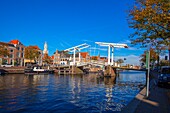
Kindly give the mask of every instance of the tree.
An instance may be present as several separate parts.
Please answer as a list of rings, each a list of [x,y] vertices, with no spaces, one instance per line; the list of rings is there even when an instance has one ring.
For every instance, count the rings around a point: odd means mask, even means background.
[[[37,49],[33,46],[29,46],[25,48],[25,53],[24,54],[25,58],[30,60],[34,60],[35,63],[39,57],[40,54],[38,49]]]
[[[163,58],[160,62],[160,66],[167,66],[168,64],[168,60],[163,60]]]
[[[170,4],[169,0],[136,0],[136,2],[134,6],[130,11],[129,9],[129,16],[128,20],[129,24],[129,27],[134,29],[136,31],[130,35],[131,41],[131,43],[135,45],[138,44],[142,46],[140,47],[146,47],[149,45],[153,47],[151,48],[156,48],[157,50],[161,50],[160,48],[170,49],[170,8]]]
[[[49,54],[44,54],[43,61],[44,62],[47,64],[51,63],[51,58],[47,55]]]
[[[9,56],[9,51],[4,47],[6,46],[0,45],[0,56]]]
[[[98,56],[92,56],[91,59],[94,60],[98,60]]]
[[[117,63],[121,64],[120,65],[120,67],[123,62],[124,64],[124,60],[123,59],[119,59],[118,58]]]
[[[155,50],[156,49],[151,48],[150,51],[150,60],[151,64],[153,64],[154,66],[155,62],[156,61],[159,59],[159,56]],[[148,51],[144,51],[144,52],[140,57],[140,59],[141,57],[140,62],[144,64],[146,63],[146,52]]]

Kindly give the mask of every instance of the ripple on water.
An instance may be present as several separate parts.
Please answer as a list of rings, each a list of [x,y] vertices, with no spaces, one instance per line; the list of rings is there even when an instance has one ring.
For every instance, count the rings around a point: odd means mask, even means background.
[[[140,90],[140,88],[144,83],[144,79],[142,79],[143,75],[141,73],[137,73],[141,79],[133,74],[131,76],[130,72],[126,73],[124,72],[117,80],[115,85],[111,78],[104,79],[106,78],[99,78],[95,75],[73,76],[65,75],[62,76],[48,75],[37,76],[11,75],[0,77],[0,112],[45,112],[68,113],[72,112],[77,113],[83,112],[81,113],[99,113],[120,112],[122,108],[128,104]],[[135,77],[135,82],[130,80]]]

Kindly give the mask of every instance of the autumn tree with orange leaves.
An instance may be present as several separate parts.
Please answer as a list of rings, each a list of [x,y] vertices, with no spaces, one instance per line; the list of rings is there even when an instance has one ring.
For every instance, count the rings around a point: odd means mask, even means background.
[[[131,41],[131,43],[135,45],[138,44],[142,47],[146,47],[150,46],[155,49],[161,51],[162,49],[163,48],[167,50],[168,48],[170,53],[170,1],[168,0],[136,0],[135,4],[133,8],[129,10],[129,17],[128,19],[129,27],[134,29],[134,32],[130,35]]]
[[[52,57],[48,56],[48,54],[44,54],[43,61],[45,64],[50,64],[51,62],[51,58]]]
[[[0,45],[0,56],[9,56],[9,51],[4,47],[6,46]]]
[[[38,52],[38,48],[37,50],[34,46],[29,46],[25,48],[24,56],[25,58],[30,60],[34,60],[34,62],[36,62],[40,55],[39,50]]]
[[[154,49],[152,47],[150,50],[150,60],[151,64],[155,64],[155,61],[157,61],[159,57],[158,56],[158,55]],[[140,61],[141,62],[145,64],[146,62],[146,52],[148,51],[144,51],[144,53],[139,57],[141,58]]]

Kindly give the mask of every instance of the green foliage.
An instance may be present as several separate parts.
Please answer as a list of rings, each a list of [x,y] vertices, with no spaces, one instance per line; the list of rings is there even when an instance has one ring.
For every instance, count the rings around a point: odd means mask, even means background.
[[[117,63],[121,63],[119,64],[124,63],[124,60],[123,59],[119,59],[118,58]]]
[[[163,48],[167,49],[170,44],[170,4],[169,0],[136,0],[136,2],[134,6],[129,12],[129,16],[128,20],[129,24],[129,27],[134,29],[135,30],[133,34],[130,35],[131,40],[132,44],[140,44],[142,48],[143,47],[147,47],[149,45],[155,48],[159,49],[163,47]]]
[[[4,65],[8,62],[7,61],[6,59],[2,59],[2,65]]]
[[[19,63],[15,61],[14,64],[14,66],[17,66],[18,64]]]
[[[118,58],[117,63],[121,64],[120,65],[120,67],[123,62],[124,64],[124,60],[123,59],[119,59]]]

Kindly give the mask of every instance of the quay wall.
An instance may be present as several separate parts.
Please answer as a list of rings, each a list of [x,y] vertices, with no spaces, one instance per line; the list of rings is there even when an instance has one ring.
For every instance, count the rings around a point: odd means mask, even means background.
[[[0,67],[0,72],[7,74],[24,74],[25,67]],[[54,71],[55,73],[66,74],[83,74],[83,70],[81,68],[75,67],[71,67],[69,70],[69,68],[55,69]]]
[[[25,67],[0,67],[0,71],[4,72],[6,74],[24,74],[24,71]]]

